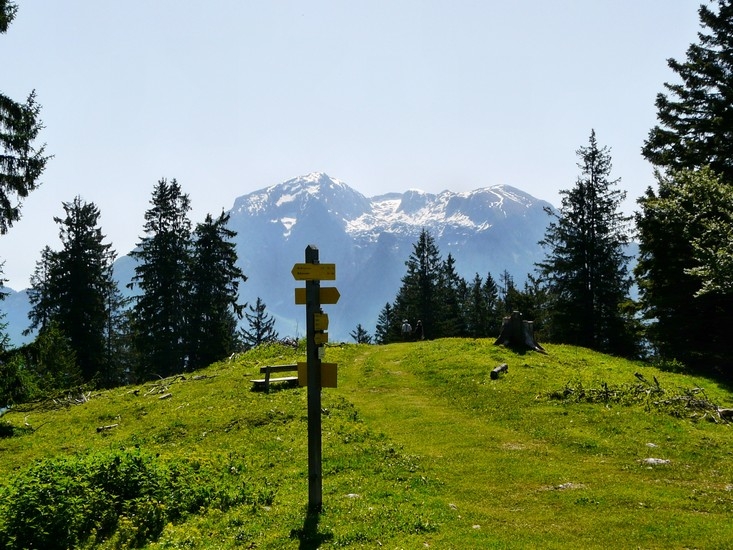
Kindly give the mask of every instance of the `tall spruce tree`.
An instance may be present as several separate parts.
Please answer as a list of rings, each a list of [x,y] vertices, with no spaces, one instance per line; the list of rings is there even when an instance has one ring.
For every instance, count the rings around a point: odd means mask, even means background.
[[[92,203],[85,203],[77,196],[72,203],[62,203],[66,216],[53,218],[60,227],[61,250],[54,252],[44,249],[41,269],[47,272],[41,277],[33,277],[34,287],[30,295],[32,328],[40,328],[50,321],[56,323],[59,331],[68,338],[80,370],[82,378],[86,383],[93,380],[112,382],[114,378],[109,372],[108,328],[110,319],[115,313],[111,308],[110,297],[119,292],[112,275],[112,266],[115,254],[98,225],[100,213],[98,208]]]
[[[618,180],[609,180],[612,166],[608,147],[599,147],[593,130],[587,147],[582,147],[577,151],[581,173],[572,189],[561,191],[562,205],[559,213],[546,209],[554,219],[549,225],[541,243],[546,250],[545,259],[538,264],[538,269],[551,296],[551,339],[617,354],[629,354],[627,324],[619,306],[628,298],[631,282],[627,268],[628,257],[623,249],[629,242],[627,225],[631,218],[623,215],[619,209],[626,193],[616,188]]]
[[[443,336],[439,331],[440,316],[443,310],[440,291],[441,275],[444,266],[437,246],[433,237],[427,230],[423,229],[420,234],[418,240],[413,246],[413,251],[406,262],[407,272],[402,279],[402,285],[398,292],[394,305],[394,309],[398,317],[408,319],[414,326],[417,320],[422,320],[425,338],[429,339]]]
[[[639,261],[635,270],[638,279],[643,312],[650,325],[648,332],[651,342],[663,358],[679,360],[698,370],[722,372],[728,378],[733,377],[733,362],[730,358],[730,327],[733,323],[733,291],[724,278],[730,278],[724,263],[730,261],[725,248],[731,245],[731,186],[721,182],[709,168],[695,171],[685,170],[666,176],[659,176],[658,193],[649,188],[639,202],[642,209],[636,216],[640,245]]]
[[[238,339],[237,332],[237,322],[242,316],[243,305],[238,304],[240,282],[246,281],[246,277],[237,264],[236,247],[233,240],[237,233],[228,228],[229,214],[222,213],[215,221],[211,215],[207,215],[204,223],[198,224],[194,232],[193,251],[190,280],[191,284],[191,295],[189,319],[189,358],[191,367],[196,368],[208,365],[227,356],[236,351]]]
[[[44,156],[45,145],[36,148],[34,143],[43,126],[39,118],[40,106],[37,102],[35,91],[32,91],[24,103],[19,103],[0,93],[0,234],[5,234],[14,223],[20,219],[21,202],[39,185],[39,179],[50,157]],[[6,0],[0,0],[0,34],[5,33],[17,13],[17,4]]]
[[[5,234],[21,216],[21,202],[40,184],[39,179],[50,157],[44,156],[45,145],[35,148],[34,143],[43,126],[39,118],[40,106],[37,102],[35,92],[32,92],[24,103],[18,103],[0,93],[0,234]]]
[[[730,135],[733,124],[733,30],[733,2],[729,0],[717,0],[717,10],[703,3],[698,10],[702,31],[698,32],[699,43],[689,45],[684,62],[668,59],[668,66],[681,78],[678,83],[664,83],[667,93],[659,93],[656,99],[658,125],[652,128],[642,150],[644,156],[654,165],[667,170],[694,169],[709,166],[729,184],[733,184],[733,140]]]
[[[648,333],[652,344],[664,358],[682,360],[697,369],[723,371],[728,378],[733,377],[733,365],[726,351],[733,296],[725,281],[729,276],[730,226],[721,210],[731,194],[724,188],[733,189],[733,143],[730,130],[733,126],[733,5],[730,0],[717,0],[717,9],[703,4],[698,11],[702,30],[698,34],[698,43],[689,46],[685,62],[669,59],[668,65],[681,78],[679,83],[665,85],[669,95],[659,94],[656,103],[659,124],[652,129],[642,151],[645,157],[659,169],[657,193],[651,187],[639,201],[641,209],[636,218],[640,243],[640,261],[636,270],[641,292],[643,312],[651,324]]]
[[[145,213],[144,236],[130,255],[137,261],[135,273],[130,286],[139,288],[140,294],[136,296],[133,308],[133,334],[136,350],[139,357],[138,375],[143,378],[149,378],[154,375],[167,376],[183,371],[186,366],[188,348],[187,341],[189,330],[188,320],[191,290],[189,277],[192,251],[191,246],[191,223],[187,215],[191,207],[188,195],[184,193],[176,180],[161,179],[154,188],[151,200],[151,206]]]

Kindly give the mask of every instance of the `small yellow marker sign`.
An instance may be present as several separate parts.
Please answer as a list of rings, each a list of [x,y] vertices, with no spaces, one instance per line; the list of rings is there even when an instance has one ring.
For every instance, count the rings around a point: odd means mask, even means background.
[[[314,330],[321,331],[328,330],[329,323],[328,314],[314,313]]]
[[[296,263],[291,272],[295,280],[336,280],[336,265],[332,263],[315,264],[311,263]]]
[[[337,363],[329,363],[321,362],[321,388],[337,388]],[[298,362],[298,375],[299,387],[307,386],[307,362]]]
[[[328,343],[328,333],[324,332],[318,332],[314,334],[314,341],[316,345],[320,345]]]

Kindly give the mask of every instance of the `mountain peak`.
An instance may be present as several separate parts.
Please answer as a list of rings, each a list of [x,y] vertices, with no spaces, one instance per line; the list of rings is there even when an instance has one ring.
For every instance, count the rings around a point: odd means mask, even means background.
[[[292,188],[297,187],[304,187],[306,191],[313,193],[316,189],[321,187],[336,188],[349,188],[343,181],[331,177],[327,174],[323,172],[312,172],[306,175],[293,178],[279,185]],[[270,188],[279,187],[277,186],[273,186]]]
[[[288,230],[308,208],[312,201],[329,214],[342,221],[359,216],[370,208],[370,201],[345,183],[322,172],[312,172],[240,197],[235,202],[233,211],[254,215],[266,215],[272,219],[287,219]]]

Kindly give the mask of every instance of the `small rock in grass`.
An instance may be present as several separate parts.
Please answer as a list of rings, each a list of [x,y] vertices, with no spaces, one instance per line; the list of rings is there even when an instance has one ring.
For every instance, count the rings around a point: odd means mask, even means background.
[[[647,458],[642,460],[643,464],[654,465],[658,465],[669,464],[670,460],[666,459],[654,458]]]

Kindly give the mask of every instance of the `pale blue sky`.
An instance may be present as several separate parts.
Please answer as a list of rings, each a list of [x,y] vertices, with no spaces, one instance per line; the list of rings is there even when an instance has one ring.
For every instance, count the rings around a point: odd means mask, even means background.
[[[680,60],[699,29],[696,0],[598,0],[452,1],[160,0],[18,0],[19,14],[6,35],[0,35],[0,90],[19,101],[36,88],[46,128],[41,138],[55,158],[49,162],[41,187],[24,203],[23,220],[0,239],[0,253],[11,288],[25,288],[43,246],[59,247],[58,228],[51,218],[63,214],[61,203],[78,195],[101,208],[101,226],[120,256],[137,243],[154,184],[162,177],[176,178],[192,199],[194,222],[231,207],[237,196],[314,171],[324,171],[368,196],[413,188],[434,192],[510,184],[558,205],[558,190],[571,188],[578,174],[575,151],[586,144],[593,127],[601,144],[611,147],[614,171],[629,196],[625,210],[630,213],[645,188],[654,183],[651,167],[641,158],[640,147],[657,118],[653,99],[674,76],[665,63],[670,56]]]

